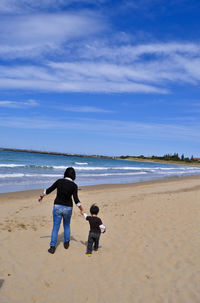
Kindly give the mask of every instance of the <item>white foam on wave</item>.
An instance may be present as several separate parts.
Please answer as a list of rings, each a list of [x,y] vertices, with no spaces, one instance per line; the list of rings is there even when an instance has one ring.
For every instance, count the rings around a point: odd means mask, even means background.
[[[0,178],[17,178],[24,177],[24,174],[16,173],[14,174],[0,174]]]
[[[66,169],[66,166],[48,166],[50,167],[46,166],[48,168],[59,169],[63,169],[61,170]]]
[[[61,178],[64,176],[57,174],[34,174],[18,173],[14,173],[12,174],[0,174],[0,178],[15,178],[30,177],[35,178],[33,177],[52,178]],[[94,177],[111,176],[123,176],[134,175],[138,175],[147,174],[147,172],[131,172],[129,173],[106,173],[88,174],[83,174],[79,176],[82,177]]]
[[[106,173],[90,174],[83,174],[79,177],[96,177],[111,176],[123,176],[134,175],[138,175],[147,174],[147,172],[134,172],[130,173]]]
[[[149,170],[144,167],[140,168],[141,167],[119,167],[115,166],[117,167],[74,167],[75,170],[82,171],[87,171],[94,170],[92,171],[98,170],[96,171],[101,170],[123,170],[121,171],[126,170],[141,171],[145,171]],[[149,169],[150,171],[150,168]]]
[[[188,171],[184,170],[186,171],[175,171],[171,172],[173,171],[169,172],[171,171],[166,172],[168,171],[162,172],[164,171],[157,172],[157,174],[162,175],[185,175],[183,174],[188,175],[193,174],[197,174],[197,171],[196,170],[192,170]]]
[[[12,174],[0,174],[0,178],[15,178],[30,177],[45,177],[43,178],[50,177],[55,178],[60,177],[60,178],[63,176],[56,174],[32,174],[18,173],[14,173]]]
[[[76,166],[74,166],[74,169],[81,172],[82,171],[90,171],[115,170],[127,171],[126,170],[141,172],[145,172],[156,173],[160,171],[167,172],[165,173],[172,171],[179,173],[180,172],[185,171],[189,173],[190,171],[195,172],[200,172],[200,167],[181,166],[175,167],[165,167],[159,166],[153,167],[149,167],[141,166],[143,167],[137,166],[139,167],[133,166],[103,166],[88,166],[88,162],[75,162]],[[13,164],[3,163],[5,164],[0,164],[0,168],[15,168],[19,167],[47,169],[64,170],[65,170],[67,166],[61,165],[37,165]]]
[[[57,174],[24,174],[25,177],[48,177],[57,178],[61,178],[64,176]]]
[[[183,171],[192,170],[190,169],[195,170],[199,170],[200,172],[200,167],[196,167],[186,166],[182,167],[184,166],[179,167],[181,166],[177,167],[156,167],[151,169],[158,170],[165,170],[163,171],[170,170],[168,171],[172,170]]]
[[[176,172],[183,171],[190,171],[191,169],[200,172],[200,168],[196,167],[178,167],[170,168],[172,167],[167,168],[159,167],[123,167],[119,167],[115,166],[117,167],[75,167],[73,168],[79,171],[84,170],[82,171],[91,170],[125,170],[145,172],[150,172],[165,171],[178,171]]]
[[[0,167],[6,167],[10,168],[21,167],[25,167],[25,165],[23,164],[0,164]]]
[[[78,171],[87,171],[94,170],[92,171],[97,170],[130,170],[145,171],[149,169],[149,170],[153,168],[137,167],[119,167],[109,166],[111,167],[105,166],[106,167],[102,166],[103,167],[97,166],[89,166],[85,167],[79,166],[74,166],[73,168]],[[66,166],[52,166],[52,168],[57,169],[66,169]]]

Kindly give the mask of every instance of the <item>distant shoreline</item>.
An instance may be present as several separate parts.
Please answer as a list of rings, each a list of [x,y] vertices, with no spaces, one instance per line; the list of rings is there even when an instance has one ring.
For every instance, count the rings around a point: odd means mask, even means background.
[[[67,157],[71,156],[76,157],[81,157],[96,158],[120,160],[131,161],[152,163],[171,164],[187,166],[200,166],[200,162],[196,161],[197,162],[176,161],[168,160],[162,160],[149,158],[147,157],[143,158],[135,156],[125,156],[127,157],[121,156],[115,156],[95,155],[91,155],[75,154],[69,153],[55,152],[35,150],[25,149],[5,148],[0,148],[0,151],[9,151],[20,152],[35,153],[40,154],[59,155],[65,156]]]
[[[76,154],[68,153],[54,152],[42,151],[36,150],[22,149],[6,148],[0,148],[0,151],[6,151],[23,152],[32,153],[43,154],[56,155],[69,156],[80,157],[97,158],[114,159],[118,159],[118,157],[111,156],[97,155],[90,155]]]
[[[200,166],[200,162],[190,162],[178,161],[166,160],[152,159],[148,158],[144,159],[137,157],[131,157],[131,156],[124,159],[119,158],[121,157],[116,157],[116,159],[118,159],[128,161],[135,161],[140,162],[153,163],[170,164],[178,165],[189,166]]]

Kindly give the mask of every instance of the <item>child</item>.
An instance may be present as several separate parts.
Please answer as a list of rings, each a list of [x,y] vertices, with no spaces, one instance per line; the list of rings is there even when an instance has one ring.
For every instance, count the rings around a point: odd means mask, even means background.
[[[102,230],[103,234],[106,230],[105,226],[103,225],[101,220],[97,215],[99,212],[99,207],[94,204],[93,204],[90,209],[91,216],[89,216],[85,213],[83,213],[84,216],[86,220],[88,220],[90,225],[90,229],[88,239],[87,249],[86,254],[88,255],[92,254],[92,253],[93,243],[94,245],[94,251],[98,251],[100,235]]]

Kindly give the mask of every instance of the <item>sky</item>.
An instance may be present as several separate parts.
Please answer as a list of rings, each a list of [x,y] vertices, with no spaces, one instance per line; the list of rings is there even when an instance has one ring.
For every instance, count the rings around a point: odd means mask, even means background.
[[[200,13],[200,0],[194,0],[39,0],[0,0],[0,147],[18,148],[79,154],[117,155],[143,155],[148,156],[178,153],[190,157],[200,157]]]

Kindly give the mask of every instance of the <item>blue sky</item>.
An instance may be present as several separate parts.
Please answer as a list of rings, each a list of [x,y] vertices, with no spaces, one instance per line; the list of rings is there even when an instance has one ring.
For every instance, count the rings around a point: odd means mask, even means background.
[[[200,4],[199,0],[131,0],[110,1],[106,0],[40,0],[0,0],[0,128],[0,146],[5,147],[87,154],[122,155],[160,155],[177,152],[189,156],[200,156],[200,104],[199,96],[200,74]]]

